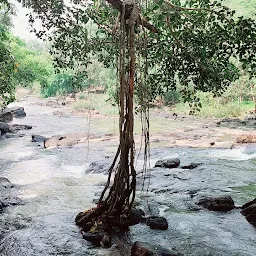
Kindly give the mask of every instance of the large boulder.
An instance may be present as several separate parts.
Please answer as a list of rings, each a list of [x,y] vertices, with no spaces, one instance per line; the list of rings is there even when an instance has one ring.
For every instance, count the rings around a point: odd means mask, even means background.
[[[219,197],[213,198],[215,197],[205,197],[198,200],[197,204],[209,210],[215,211],[226,212],[231,210],[235,208],[234,202],[232,198],[229,196],[221,196]]]
[[[0,135],[2,135],[8,133],[10,131],[10,127],[7,123],[1,122],[0,123]]]
[[[167,158],[169,159],[159,160],[157,161],[155,165],[155,167],[171,168],[177,168],[180,164],[180,160],[177,158]]]
[[[131,251],[131,256],[181,256],[181,254],[176,253],[172,251],[161,246],[147,243],[143,242],[136,241],[133,245]]]
[[[163,217],[153,216],[149,216],[151,217],[146,218],[146,224],[152,229],[163,230],[167,230],[168,228],[168,224],[167,220]]]
[[[254,226],[256,227],[256,197],[254,200],[247,203],[241,207],[241,212],[245,217],[249,223],[250,223]]]
[[[26,114],[24,110],[24,107],[11,107],[10,109],[12,113],[13,117],[17,118],[21,118],[26,116]]]

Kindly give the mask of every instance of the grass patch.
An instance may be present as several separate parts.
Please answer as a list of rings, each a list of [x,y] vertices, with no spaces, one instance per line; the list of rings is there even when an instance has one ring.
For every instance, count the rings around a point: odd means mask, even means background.
[[[99,111],[99,114],[106,115],[116,115],[118,114],[118,110],[117,106],[112,106],[110,102],[107,101],[109,97],[107,94],[102,94],[90,93],[88,94],[83,94],[79,95],[79,97],[77,101],[72,104],[72,108],[76,109],[80,109],[95,110]]]
[[[209,104],[203,103],[201,108],[200,111],[195,114],[196,116],[208,118],[215,117],[215,118],[234,117],[242,117],[246,116],[249,112],[254,110],[254,104],[251,100],[251,102],[242,102],[244,103],[240,104],[237,102],[231,102],[226,104],[222,104],[216,100],[213,104]],[[186,103],[178,103],[175,109],[176,113],[189,114],[190,108],[188,104]]]

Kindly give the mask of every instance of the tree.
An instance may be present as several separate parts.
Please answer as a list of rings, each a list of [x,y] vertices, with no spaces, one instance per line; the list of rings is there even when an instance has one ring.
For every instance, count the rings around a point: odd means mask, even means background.
[[[136,184],[136,172],[134,166],[134,139],[133,134],[134,116],[134,93],[138,102],[143,122],[143,132],[145,139],[145,160],[147,159],[149,140],[149,130],[148,105],[154,98],[168,90],[175,90],[177,84],[181,84],[184,99],[200,106],[200,100],[194,96],[197,90],[213,92],[218,95],[233,81],[238,78],[239,74],[238,68],[231,61],[231,57],[238,58],[250,72],[251,76],[255,76],[256,66],[256,24],[254,20],[234,16],[234,12],[215,1],[204,0],[198,1],[191,0],[185,1],[150,0],[138,2],[133,0],[125,1],[117,0],[97,1],[72,1],[70,5],[65,5],[64,1],[23,0],[23,5],[31,7],[37,12],[29,15],[31,23],[38,17],[43,21],[45,27],[44,31],[36,31],[37,35],[42,38],[48,35],[53,42],[52,54],[54,54],[57,65],[61,67],[71,67],[80,62],[85,64],[89,62],[89,53],[98,53],[99,58],[106,66],[115,63],[118,71],[119,85],[118,93],[119,97],[119,111],[120,115],[119,130],[120,143],[112,164],[109,169],[108,183],[102,193],[97,208],[78,214],[75,222],[84,230],[96,229],[102,222],[105,230],[107,226],[126,226],[135,196]],[[90,37],[87,32],[86,25],[90,19],[97,24],[99,29],[94,37]],[[113,186],[109,182],[114,174]]]
[[[10,19],[11,7],[1,1],[0,2],[0,106],[5,106],[14,100],[14,84],[13,77],[15,70],[15,64],[14,59],[8,47],[8,43],[10,42],[9,34],[9,30],[11,25]]]

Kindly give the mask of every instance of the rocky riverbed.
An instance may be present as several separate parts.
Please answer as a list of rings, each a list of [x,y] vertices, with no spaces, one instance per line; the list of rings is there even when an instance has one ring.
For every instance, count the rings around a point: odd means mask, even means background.
[[[168,230],[156,230],[143,223],[131,227],[129,233],[117,235],[109,249],[97,248],[83,238],[74,222],[77,213],[95,206],[97,200],[107,178],[106,171],[114,156],[118,141],[117,130],[114,124],[115,117],[109,117],[94,113],[88,122],[87,114],[75,113],[66,105],[53,104],[49,106],[46,101],[31,98],[16,104],[25,108],[26,117],[14,119],[7,124],[28,125],[33,129],[16,132],[16,136],[0,141],[0,177],[1,203],[0,226],[0,255],[6,256],[29,255],[35,256],[48,255],[130,255],[132,245],[137,241],[142,242],[133,247],[133,251],[139,246],[143,247],[147,243],[165,248],[170,253],[184,255],[243,256],[256,255],[255,241],[256,237],[255,226],[247,220],[248,210],[254,203],[240,209],[246,203],[256,199],[256,147],[253,143],[244,145],[236,142],[238,136],[255,133],[254,129],[241,129],[217,124],[218,120],[202,120],[191,117],[178,117],[175,121],[173,115],[153,110],[152,117],[152,145],[149,165],[150,173],[142,174],[143,156],[138,156],[136,163],[138,190],[135,204],[137,208],[144,210],[146,217],[151,215],[165,217],[168,222]],[[53,136],[59,139],[50,146],[46,147],[44,139],[32,142],[32,136],[39,135],[47,139]],[[221,211],[215,204],[227,202],[225,211]],[[136,140],[137,148],[140,144],[139,130],[137,130]],[[201,200],[208,200],[204,205]]]

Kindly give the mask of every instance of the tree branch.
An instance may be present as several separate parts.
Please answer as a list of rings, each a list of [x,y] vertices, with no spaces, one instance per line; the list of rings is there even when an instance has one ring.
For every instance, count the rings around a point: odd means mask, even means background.
[[[139,24],[146,28],[150,31],[154,33],[160,33],[158,29],[156,28],[151,24],[144,18],[139,14]],[[109,4],[121,13],[122,13],[122,9],[123,3],[121,0],[106,0]]]

